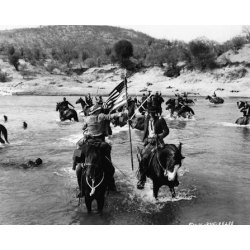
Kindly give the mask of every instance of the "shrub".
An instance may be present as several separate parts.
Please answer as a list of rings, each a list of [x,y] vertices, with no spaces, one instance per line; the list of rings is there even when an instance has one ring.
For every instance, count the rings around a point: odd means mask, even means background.
[[[0,82],[7,82],[8,80],[7,73],[6,72],[2,72],[0,69]]]
[[[90,68],[97,66],[96,65],[96,60],[92,58],[87,58],[85,61],[86,65]]]
[[[52,61],[48,63],[47,64],[45,67],[45,68],[48,72],[52,73],[54,69],[59,68],[60,68],[60,67],[57,62],[53,61]]]
[[[9,55],[9,63],[15,67],[16,71],[19,71],[19,68],[18,70],[20,56],[19,53],[14,53],[13,55]]]

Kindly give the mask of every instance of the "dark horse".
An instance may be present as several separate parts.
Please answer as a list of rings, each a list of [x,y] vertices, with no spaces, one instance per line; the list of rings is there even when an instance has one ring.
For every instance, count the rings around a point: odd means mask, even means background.
[[[107,173],[104,168],[105,160],[101,155],[100,143],[85,143],[81,148],[81,154],[80,158],[84,165],[84,167],[81,172],[80,176],[81,176],[78,180],[78,184],[81,192],[81,196],[85,196],[85,202],[88,212],[90,213],[92,209],[92,201],[95,200],[97,201],[97,206],[98,212],[102,212],[104,205],[105,197],[105,193],[108,187],[108,178]]]
[[[0,142],[3,144],[5,144],[5,141],[9,144],[8,139],[8,133],[6,128],[1,123],[0,125]],[[1,133],[3,135],[4,139],[6,140],[4,141],[1,137]]]
[[[82,111],[79,113],[83,112],[85,116],[88,116],[89,115],[89,111],[91,106],[87,106],[89,105],[80,97],[76,102],[76,104],[79,104],[80,103],[82,107]]]
[[[224,103],[224,99],[223,99],[220,97],[212,97],[208,95],[205,99],[208,99],[211,103],[216,104],[223,104]]]
[[[238,118],[235,123],[241,125],[246,125],[250,124],[250,105],[247,103],[243,101],[239,101],[241,102],[237,102],[237,106],[240,110],[240,112],[243,112],[243,117]]]
[[[133,116],[135,112],[136,106],[135,102],[131,100],[132,101],[128,101],[128,105],[126,104],[119,108],[118,111],[120,112],[126,108],[128,109],[128,114],[124,113],[123,115],[122,113],[122,116],[115,118],[111,121],[114,126],[118,126],[122,127],[127,124],[128,119]]]
[[[186,98],[186,100],[184,97],[183,101],[185,105],[194,105],[195,104],[194,100]]]
[[[178,100],[174,98],[170,98],[166,103],[166,110],[170,110],[171,115],[175,117],[181,117],[190,119],[195,114],[193,110],[193,109],[186,105],[181,105]]]
[[[60,116],[60,120],[62,121],[74,119],[74,121],[79,121],[78,119],[77,112],[73,109],[68,108],[64,109],[64,108],[61,104],[61,102],[60,102],[58,103],[57,103],[56,107],[56,111],[59,111]]]
[[[181,142],[178,148],[173,144],[166,144],[162,147],[158,147],[156,150],[151,153],[151,156],[147,165],[146,172],[146,176],[152,180],[153,184],[153,196],[157,199],[159,190],[161,186],[166,185],[169,187],[173,198],[176,196],[174,187],[179,185],[177,171],[182,165],[182,161],[185,157],[182,156],[181,151]]]

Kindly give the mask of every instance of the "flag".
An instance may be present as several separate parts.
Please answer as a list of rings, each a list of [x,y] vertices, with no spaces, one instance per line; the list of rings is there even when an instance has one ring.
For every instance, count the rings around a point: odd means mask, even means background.
[[[127,102],[126,95],[126,91],[127,79],[125,78],[122,82],[113,89],[109,95],[107,100],[103,105],[103,106],[105,109],[109,109],[109,113],[110,112],[120,107],[126,103]]]

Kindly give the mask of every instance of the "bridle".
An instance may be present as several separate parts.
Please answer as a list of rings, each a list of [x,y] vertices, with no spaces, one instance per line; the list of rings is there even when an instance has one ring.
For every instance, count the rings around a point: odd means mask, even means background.
[[[91,188],[90,196],[94,195],[95,191],[96,188],[103,182],[104,178],[104,171],[100,171],[100,172],[96,177],[95,174],[95,169],[94,172],[94,176],[91,180],[92,184],[91,186],[89,182],[86,174],[86,181],[87,185]],[[99,164],[98,164],[87,162],[87,156],[85,159],[84,167],[85,165],[88,169],[88,167],[92,167],[92,166],[96,168],[99,167]],[[100,176],[101,176],[102,173],[102,178],[98,184],[96,186],[95,184],[95,180]],[[100,157],[100,153],[98,149],[98,153]],[[87,170],[86,168],[86,170],[85,173]]]
[[[159,153],[157,150],[156,156],[157,162],[160,167],[161,167],[164,172],[164,176],[167,176],[167,172],[169,171],[169,167],[172,162],[174,159],[172,158],[176,155],[172,155],[172,156],[169,160],[167,164],[166,162],[166,168],[163,167],[159,159]]]

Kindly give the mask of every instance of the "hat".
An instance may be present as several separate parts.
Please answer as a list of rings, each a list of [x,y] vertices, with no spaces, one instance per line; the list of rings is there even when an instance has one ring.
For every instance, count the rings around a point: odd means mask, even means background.
[[[89,114],[91,115],[97,111],[102,109],[102,106],[98,105],[98,104],[95,105],[90,108],[90,110]]]

